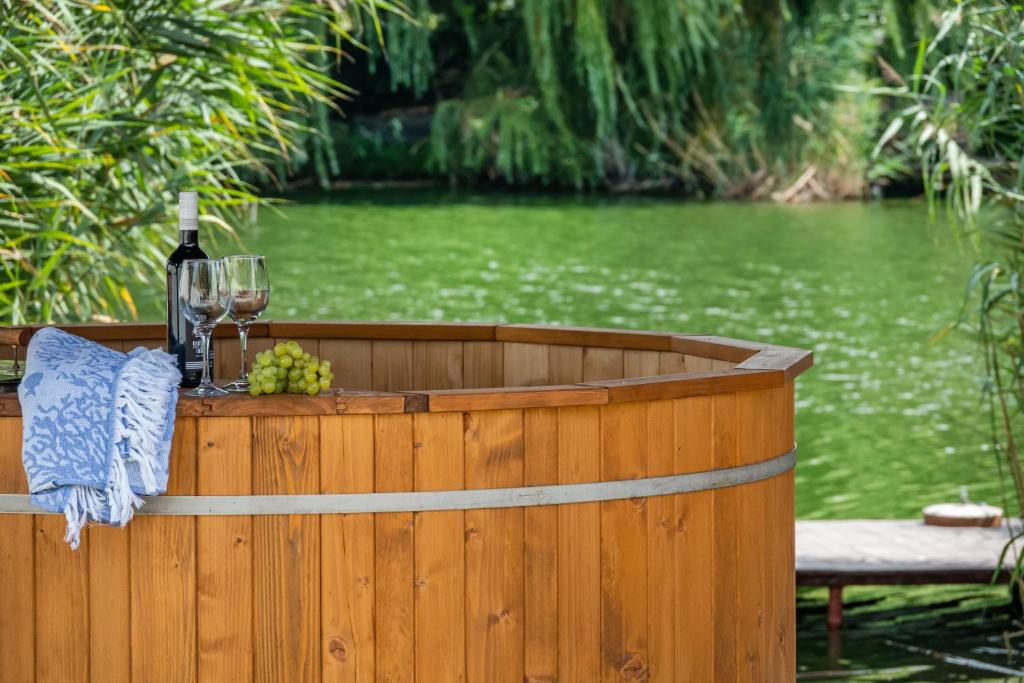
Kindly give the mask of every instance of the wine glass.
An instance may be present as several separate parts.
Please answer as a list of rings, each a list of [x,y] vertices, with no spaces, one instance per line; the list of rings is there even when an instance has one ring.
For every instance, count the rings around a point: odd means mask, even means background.
[[[213,385],[210,375],[209,360],[210,337],[216,324],[228,314],[231,303],[231,296],[226,277],[224,264],[221,260],[205,259],[188,259],[183,262],[178,294],[182,309],[187,319],[193,323],[195,334],[200,338],[203,360],[203,372],[200,385],[184,395],[191,396],[220,396],[229,393]]]
[[[247,392],[250,385],[248,380],[247,339],[251,324],[265,311],[270,299],[270,287],[264,257],[253,255],[233,255],[224,258],[227,271],[227,279],[232,299],[229,314],[237,326],[240,340],[241,366],[239,377],[223,388],[233,392]]]

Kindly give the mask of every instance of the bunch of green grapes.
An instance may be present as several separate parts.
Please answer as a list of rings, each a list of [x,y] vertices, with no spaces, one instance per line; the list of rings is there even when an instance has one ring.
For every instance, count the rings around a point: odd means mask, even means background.
[[[331,370],[330,360],[321,360],[316,356],[302,350],[301,346],[294,340],[286,342],[279,342],[272,349],[257,353],[248,377],[250,384],[249,393],[253,396],[264,394],[279,394],[285,392],[299,394],[317,395],[321,390],[330,388],[335,375]]]

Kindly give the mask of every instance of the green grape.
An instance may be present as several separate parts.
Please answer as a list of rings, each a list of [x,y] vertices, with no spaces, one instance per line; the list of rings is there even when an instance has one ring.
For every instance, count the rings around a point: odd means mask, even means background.
[[[276,379],[281,380],[287,377],[288,373],[288,369],[284,367],[276,367]]]
[[[297,368],[292,368],[287,375],[288,379],[293,382],[299,380],[303,375],[302,369]]]
[[[261,355],[258,359],[258,364],[263,367],[270,366],[272,361],[270,356],[266,355]]]
[[[274,392],[275,386],[276,383],[272,380],[265,380],[260,383],[260,388],[263,393],[269,394]]]
[[[252,396],[259,396],[262,392],[261,388],[259,384],[254,383],[249,386],[248,393]]]
[[[274,355],[279,357],[285,355],[288,351],[286,346],[284,343],[278,342],[273,348]]]
[[[304,376],[307,381],[315,381],[317,378],[317,374],[315,370],[311,370],[308,366],[302,370],[304,375]]]
[[[319,366],[318,364],[312,362],[312,360],[306,363],[305,368],[305,372],[308,373],[312,372],[312,373],[316,374],[318,370]]]
[[[264,379],[272,380],[276,380],[277,374],[277,368],[272,366],[268,366],[262,369],[262,375]]]
[[[303,358],[303,352],[301,348],[297,346],[289,348],[289,353],[292,358],[296,360]]]
[[[320,390],[320,386],[314,382],[307,387],[306,392],[309,395],[313,396],[319,394]]]
[[[300,347],[297,341],[293,340],[288,340],[290,341],[285,342],[286,347],[288,348],[289,352],[293,349],[296,348],[300,348]]]
[[[311,358],[311,354],[307,353],[309,352],[304,352],[302,355],[302,360],[306,362],[307,364],[310,362]]]
[[[333,372],[331,372],[326,376],[329,380],[329,381],[333,382],[335,375]]]
[[[318,372],[322,376],[326,376],[330,372],[331,364],[330,360],[324,360],[320,365]]]
[[[295,360],[293,366],[297,368],[304,368],[306,364],[306,363],[302,358]]]
[[[322,389],[326,389],[330,388],[330,384],[331,384],[330,380],[326,377],[321,377],[318,381],[319,387]]]
[[[318,366],[320,362],[320,358],[316,355],[312,355],[308,361],[308,365],[317,366]]]
[[[279,365],[284,368],[288,368],[292,366],[295,360],[289,355],[285,355],[278,359]]]
[[[299,393],[298,385],[297,382],[288,382],[287,389],[288,393]]]
[[[285,387],[285,382],[281,380],[277,380],[275,383],[275,388],[274,393],[282,393]]]
[[[308,385],[307,381],[303,378],[296,382],[296,386],[301,393],[306,390]]]

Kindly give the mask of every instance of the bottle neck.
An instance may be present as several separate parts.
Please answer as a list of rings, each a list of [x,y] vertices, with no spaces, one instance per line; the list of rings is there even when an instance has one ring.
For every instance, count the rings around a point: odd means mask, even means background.
[[[186,246],[198,246],[198,230],[180,230],[179,233],[180,244]]]

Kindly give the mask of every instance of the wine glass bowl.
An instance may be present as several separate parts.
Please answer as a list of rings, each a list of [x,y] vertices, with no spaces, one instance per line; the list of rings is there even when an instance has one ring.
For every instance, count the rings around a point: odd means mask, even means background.
[[[200,337],[203,359],[203,375],[200,385],[185,394],[189,396],[224,396],[227,392],[214,386],[211,380],[209,364],[209,351],[210,337],[216,324],[229,314],[231,306],[231,295],[223,262],[219,260],[203,259],[191,259],[183,261],[178,296],[185,317],[194,325],[194,332]]]
[[[227,280],[231,296],[230,315],[238,328],[241,358],[240,373],[239,377],[225,387],[228,391],[245,392],[249,390],[247,353],[247,337],[251,325],[266,309],[270,300],[270,286],[264,257],[255,255],[235,255],[225,257]]]

